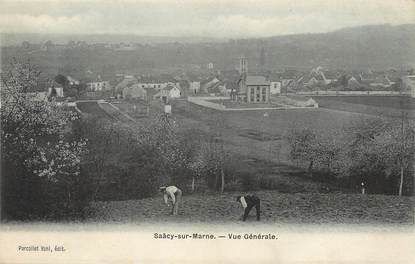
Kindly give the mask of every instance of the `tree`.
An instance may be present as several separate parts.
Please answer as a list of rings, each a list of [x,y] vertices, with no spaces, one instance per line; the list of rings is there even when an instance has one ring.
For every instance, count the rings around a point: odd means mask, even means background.
[[[63,89],[65,95],[71,97],[79,97],[82,90],[83,89],[85,89],[84,85],[80,84],[76,85],[71,85],[71,84],[67,77],[61,74],[57,74],[54,79],[56,83],[62,85]]]
[[[52,102],[38,100],[35,96],[28,92],[36,90],[40,73],[29,63],[13,62],[1,76],[2,85],[1,94],[2,98],[1,115],[2,171],[3,181],[2,186],[3,200],[5,211],[3,216],[14,218],[52,217],[66,216],[79,213],[84,205],[84,198],[75,186],[80,186],[80,167],[81,159],[84,153],[86,143],[82,139],[78,141],[70,140],[67,136],[71,129],[71,123],[78,118],[77,114],[66,110]]]
[[[315,132],[309,129],[305,129],[299,130],[294,129],[289,132],[286,138],[290,147],[290,158],[295,161],[309,162],[308,171],[311,177],[312,174],[313,165],[317,157],[316,152],[315,146],[317,142],[316,140],[316,136]]]
[[[67,88],[69,86],[70,82],[67,78],[67,77],[61,74],[57,74],[59,75],[55,76],[54,80],[59,84],[60,84],[65,88]]]
[[[294,129],[289,134],[287,138],[290,148],[290,156],[292,160],[297,161],[308,162],[308,171],[311,177],[313,177],[313,168],[323,171],[323,170],[330,175],[334,173],[336,168],[332,168],[338,162],[342,146],[342,140],[336,139],[336,135],[332,135],[324,134],[325,135],[318,134],[314,131],[309,129],[302,129],[298,130]]]
[[[382,161],[387,167],[386,173],[390,175],[394,174],[399,175],[398,186],[398,195],[401,196],[403,192],[404,176],[405,172],[410,170],[415,154],[415,132],[409,121],[402,112],[401,124],[400,128],[397,124],[389,127],[374,138],[374,147],[378,155],[382,155]]]
[[[345,127],[341,134],[318,136],[314,132],[307,129],[292,131],[288,139],[291,148],[290,155],[293,160],[310,162],[309,170],[313,168],[323,169],[335,176],[349,179],[351,186],[356,186],[363,182],[371,193],[385,193],[402,195],[405,189],[405,193],[411,193],[412,180],[409,176],[405,182],[404,175],[410,175],[412,168],[415,151],[415,135],[413,124],[410,120],[404,117],[400,120],[377,117],[367,117],[358,120]]]

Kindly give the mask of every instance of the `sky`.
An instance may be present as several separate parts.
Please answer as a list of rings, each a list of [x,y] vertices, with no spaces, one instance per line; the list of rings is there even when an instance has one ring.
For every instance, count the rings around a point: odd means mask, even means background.
[[[32,0],[18,1],[0,0],[0,33],[51,33],[74,34],[134,34],[148,36],[184,36],[230,38],[251,37],[263,37],[290,34],[327,32],[346,27],[380,24],[390,24],[394,25],[415,23],[415,0],[272,0],[153,0],[143,0],[139,1],[125,0],[87,0],[79,1],[67,0],[63,1],[53,0],[46,1]]]

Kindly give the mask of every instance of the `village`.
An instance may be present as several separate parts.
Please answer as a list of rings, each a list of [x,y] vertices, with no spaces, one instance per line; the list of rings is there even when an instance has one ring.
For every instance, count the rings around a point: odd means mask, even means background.
[[[61,175],[72,175],[78,181],[69,181],[72,187],[54,195],[67,195],[60,201],[70,207],[59,207],[57,218],[72,215],[94,221],[165,221],[168,217],[157,196],[157,188],[164,185],[180,186],[186,200],[177,220],[189,218],[196,203],[203,199],[201,209],[191,218],[199,221],[234,221],[237,210],[235,203],[229,208],[226,202],[238,193],[254,192],[266,201],[262,222],[351,223],[359,221],[366,223],[390,221],[396,223],[411,222],[410,211],[412,188],[411,138],[414,119],[415,71],[410,65],[392,67],[336,67],[312,62],[303,67],[285,65],[269,58],[261,42],[253,52],[228,51],[234,55],[222,60],[206,56],[198,62],[178,61],[194,46],[179,43],[155,44],[97,44],[71,41],[66,44],[54,44],[50,41],[35,45],[25,41],[21,45],[4,47],[6,59],[12,65],[2,68],[2,87],[24,89],[15,96],[23,96],[29,110],[33,107],[46,107],[44,113],[64,112],[74,115],[58,134],[39,139],[40,154],[50,145],[49,138],[59,137],[78,142],[73,148],[78,170]],[[404,195],[396,210],[404,211],[404,216],[384,209],[380,215],[372,213],[380,208],[367,206],[375,200],[380,204],[393,202]],[[14,83],[15,74],[29,72],[35,71],[34,81],[22,86]],[[364,214],[350,205],[360,203],[360,199],[366,199]],[[152,59],[140,57],[140,50],[155,50]],[[157,59],[165,50],[169,63],[159,66]],[[51,165],[61,170],[67,165],[55,165],[55,154],[50,154]],[[29,166],[39,166],[49,159],[41,157]],[[317,200],[309,211],[305,209],[308,198]],[[219,206],[210,211],[207,197]],[[18,190],[28,187],[16,183],[11,190]],[[35,176],[40,169],[33,171],[33,181],[45,181]],[[57,124],[53,114],[42,116]],[[63,144],[57,143],[56,149],[73,147]],[[343,214],[335,213],[337,207],[346,208]],[[52,173],[51,178],[55,177],[51,169],[44,169],[43,174]],[[142,211],[126,210],[132,207],[143,207]],[[217,44],[209,44],[199,44],[203,49]],[[63,189],[68,181],[57,181]],[[375,163],[371,162],[372,153],[377,154]],[[361,140],[368,146],[360,150]],[[21,124],[18,118],[9,124]],[[289,206],[293,198],[297,206]],[[332,194],[336,203],[330,203]],[[328,205],[322,209],[320,203]],[[402,144],[408,145],[401,151]]]
[[[70,75],[62,72],[55,76],[44,74],[37,92],[40,99],[52,95],[59,101],[82,99],[127,99],[140,100],[148,103],[153,100],[160,101],[166,104],[171,100],[197,97],[204,98],[227,98],[234,103],[256,104],[257,108],[262,103],[262,107],[281,104],[286,104],[294,106],[311,106],[316,104],[313,100],[305,104],[305,97],[326,96],[360,96],[364,95],[385,96],[415,96],[415,77],[413,69],[402,70],[394,69],[379,71],[369,69],[365,71],[335,70],[325,67],[317,66],[306,71],[297,69],[284,69],[277,71],[269,71],[264,65],[263,55],[255,62],[253,69],[248,71],[248,60],[244,55],[234,59],[233,70],[219,70],[213,62],[198,66],[199,71],[192,71],[180,70],[173,73],[151,74],[133,74],[119,73],[114,68],[112,72],[87,70],[78,76]],[[45,52],[57,46],[47,42],[40,48],[40,52]],[[63,45],[63,49],[71,47],[76,44],[71,42],[67,45]],[[28,43],[23,43],[22,48],[30,49]],[[77,45],[84,45],[88,47],[86,43],[78,43]],[[114,48],[114,45],[103,47]],[[260,87],[257,91],[252,87]]]
[[[405,0],[384,1],[372,0],[327,1],[317,0],[238,0],[122,0],[112,1],[0,0],[0,263],[354,263],[415,263],[415,179],[415,1]]]

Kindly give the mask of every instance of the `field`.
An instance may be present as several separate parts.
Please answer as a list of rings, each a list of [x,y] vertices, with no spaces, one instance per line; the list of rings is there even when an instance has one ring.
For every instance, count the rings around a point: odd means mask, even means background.
[[[400,96],[315,96],[314,99],[318,102],[320,107],[330,109],[360,113],[365,114],[384,116],[388,117],[399,118],[402,116],[402,112],[406,113],[410,119],[415,119],[415,98]]]
[[[254,209],[247,221],[255,225],[272,224],[318,224],[400,224],[409,225],[414,223],[414,198],[379,195],[360,195],[358,189],[351,186],[347,188],[335,182],[322,182],[307,178],[305,171],[288,160],[288,150],[284,137],[293,128],[310,128],[323,135],[334,134],[351,122],[360,118],[363,114],[321,108],[317,109],[277,110],[239,112],[224,112],[206,109],[183,100],[178,100],[172,103],[172,117],[179,125],[181,131],[191,131],[202,137],[213,136],[218,137],[228,151],[233,154],[233,161],[240,170],[249,167],[250,176],[260,179],[255,192],[261,199],[262,220],[258,224],[254,219]],[[137,200],[92,202],[87,209],[86,222],[158,223],[184,223],[243,224],[239,221],[242,211],[239,204],[235,202],[236,190],[241,190],[241,186],[235,186],[235,178],[228,178],[228,183],[223,194],[200,190],[193,194],[185,193],[179,216],[171,216],[168,209],[159,196]],[[95,104],[80,104],[80,110],[103,116],[105,112]],[[162,112],[162,106],[155,101],[150,109],[150,118],[156,113]],[[121,109],[130,109],[135,103],[121,102],[116,105]],[[149,118],[136,117],[139,123],[145,123]]]
[[[80,111],[86,114],[93,115],[100,118],[106,118],[110,120],[114,120],[115,122],[115,118],[113,117],[102,109],[103,108],[100,108],[97,102],[91,101],[86,101],[82,102],[77,102],[77,106]]]
[[[413,198],[376,195],[359,195],[305,193],[289,194],[280,193],[275,191],[257,191],[256,195],[261,198],[262,221],[258,224],[294,224],[298,223],[307,224],[324,224],[328,223],[341,224],[414,224],[414,210],[413,205],[415,201]],[[235,196],[239,194],[230,192],[223,194],[195,194],[183,196],[183,203],[180,208],[178,217],[169,215],[169,208],[164,205],[162,197],[157,197],[138,200],[103,202],[95,202],[89,207],[87,220],[92,221],[146,223],[168,222],[207,223],[238,223],[242,213],[241,206],[235,202]],[[256,221],[254,208],[246,221],[250,224]]]
[[[292,165],[298,166],[295,173],[305,175],[302,164],[293,164],[289,159],[289,149],[285,137],[290,133],[291,129],[298,129],[309,128],[321,135],[335,135],[341,132],[342,128],[359,119],[367,114],[321,108],[278,110],[268,110],[223,112],[205,108],[188,102],[184,100],[177,100],[172,103],[172,117],[179,125],[180,130],[188,132],[207,140],[209,136],[213,136],[222,142],[227,150],[242,164],[252,168],[254,173],[267,174],[267,177],[289,177],[293,170]],[[120,101],[115,106],[132,115],[138,123],[144,124],[149,120],[141,115],[133,115],[132,109],[135,104],[138,112],[143,112],[144,108],[141,102],[130,102]],[[150,111],[150,119],[157,113],[162,113],[162,105],[158,102],[153,102]],[[96,111],[97,115],[106,115],[100,107],[85,109],[91,113]],[[294,185],[290,182],[289,187]]]
[[[380,107],[392,108],[396,109],[415,110],[415,98],[404,96],[320,96],[315,99],[319,101],[327,100],[331,100],[351,103],[358,104],[368,105]]]
[[[343,127],[351,122],[360,118],[362,114],[339,111],[333,111],[325,109],[313,109],[268,110],[248,111],[222,112],[208,109],[183,101],[175,101],[172,107],[173,116],[183,124],[182,129],[188,129],[195,127],[220,136],[228,149],[234,153],[238,153],[250,158],[288,163],[288,150],[284,138],[292,129],[310,128],[321,134],[333,134],[340,131]]]

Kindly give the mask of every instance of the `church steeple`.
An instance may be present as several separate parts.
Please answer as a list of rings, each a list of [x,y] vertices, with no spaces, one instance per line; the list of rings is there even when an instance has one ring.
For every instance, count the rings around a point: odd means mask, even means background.
[[[242,76],[242,74],[247,74],[248,72],[248,62],[246,57],[244,56],[243,55],[240,59],[239,72]]]

